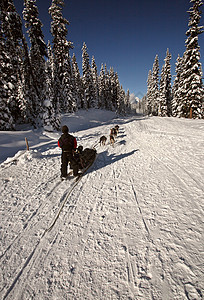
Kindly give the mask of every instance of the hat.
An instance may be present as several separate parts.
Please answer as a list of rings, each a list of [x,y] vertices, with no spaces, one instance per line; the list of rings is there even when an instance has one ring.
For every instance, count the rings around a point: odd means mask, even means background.
[[[65,125],[63,126],[62,127],[62,133],[68,133],[69,132],[69,128]]]

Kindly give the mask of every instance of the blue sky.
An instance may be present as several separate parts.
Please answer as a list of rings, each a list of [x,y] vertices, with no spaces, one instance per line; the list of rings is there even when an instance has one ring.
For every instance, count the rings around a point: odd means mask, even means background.
[[[139,0],[64,0],[65,4],[63,11],[63,15],[69,22],[67,39],[73,42],[74,46],[73,51],[76,55],[79,68],[81,69],[82,54],[81,49],[84,41],[87,45],[90,58],[94,55],[98,68],[98,72],[100,71],[101,63],[106,63],[108,68],[113,67],[119,76],[120,82],[125,90],[128,89],[137,96],[141,97],[146,93],[148,72],[152,67],[156,53],[159,57],[160,72],[164,61],[168,47],[172,56],[171,62],[172,70],[172,78],[175,74],[175,64],[178,54],[182,56],[185,49],[186,32],[188,28],[189,15],[187,12],[192,5],[189,0],[173,0],[169,1],[161,0]],[[50,23],[51,19],[48,10],[51,4],[51,0],[37,0],[36,2],[39,12],[39,17],[43,25],[43,32],[45,37],[45,41],[52,40],[50,32]],[[201,61],[204,71],[204,32],[199,38],[200,51],[201,55]],[[23,0],[13,0],[17,11],[21,14],[23,7]],[[201,19],[201,25],[204,25],[204,12]]]

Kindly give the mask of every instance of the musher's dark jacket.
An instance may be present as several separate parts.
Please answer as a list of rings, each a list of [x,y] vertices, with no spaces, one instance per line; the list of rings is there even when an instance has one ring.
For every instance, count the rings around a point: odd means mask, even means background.
[[[68,133],[64,133],[59,139],[58,142],[58,146],[63,149],[62,150],[63,152],[67,152],[71,154],[77,147],[77,143],[76,138]]]

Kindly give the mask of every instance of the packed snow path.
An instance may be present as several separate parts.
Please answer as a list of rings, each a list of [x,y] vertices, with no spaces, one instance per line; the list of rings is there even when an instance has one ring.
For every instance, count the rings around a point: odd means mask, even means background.
[[[204,121],[169,118],[128,118],[111,120],[86,130],[76,132],[77,142],[85,147],[92,147],[102,135],[108,136],[110,128],[119,123],[119,133],[114,146],[97,146],[98,157],[93,165],[70,193],[73,180],[60,182],[60,150],[54,142],[38,151],[31,150],[7,164],[2,164],[0,172],[1,223],[0,250],[0,299],[7,299],[105,299],[166,299],[203,299],[204,287],[203,197],[204,187],[203,183],[204,173],[203,165]],[[67,201],[51,231],[46,232],[61,207],[63,201]]]

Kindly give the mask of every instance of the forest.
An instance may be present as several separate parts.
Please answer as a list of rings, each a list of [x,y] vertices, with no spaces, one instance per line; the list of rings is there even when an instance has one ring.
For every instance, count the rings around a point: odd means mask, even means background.
[[[82,52],[82,75],[79,70],[75,55],[70,56],[70,50],[74,48],[72,42],[67,40],[67,28],[69,21],[63,17],[64,0],[52,0],[49,12],[51,19],[50,29],[52,36],[52,41],[45,42],[42,29],[43,25],[39,18],[39,12],[35,0],[24,0],[23,21],[18,13],[12,0],[1,0],[0,6],[0,130],[15,130],[16,124],[30,124],[35,128],[43,127],[50,131],[59,129],[61,116],[64,113],[71,113],[81,109],[97,108],[116,111],[120,116],[131,112],[130,94],[129,90],[125,91],[119,81],[119,77],[113,68],[107,69],[106,63],[102,63],[100,71],[98,71],[94,56],[90,60],[86,43],[83,43]],[[142,99],[145,113],[151,116],[168,116],[190,118],[203,118],[204,88],[202,78],[202,67],[200,61],[200,50],[197,37],[203,32],[203,26],[199,26],[201,15],[200,8],[202,4],[202,0],[191,0],[192,6],[189,10],[189,28],[187,32],[186,49],[182,57],[178,57],[176,67],[176,77],[172,85],[170,60],[171,56],[168,48],[160,76],[158,55],[156,55],[152,70],[149,71],[147,83],[147,93]],[[23,32],[24,25],[28,34],[29,42]]]

